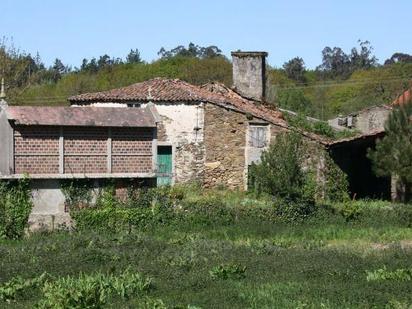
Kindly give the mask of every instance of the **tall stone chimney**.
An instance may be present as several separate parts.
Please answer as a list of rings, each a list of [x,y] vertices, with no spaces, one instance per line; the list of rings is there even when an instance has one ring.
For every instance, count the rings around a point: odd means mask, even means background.
[[[252,52],[238,51],[231,53],[233,66],[233,82],[235,90],[244,97],[259,101],[264,101],[265,97],[265,72],[267,52]]]

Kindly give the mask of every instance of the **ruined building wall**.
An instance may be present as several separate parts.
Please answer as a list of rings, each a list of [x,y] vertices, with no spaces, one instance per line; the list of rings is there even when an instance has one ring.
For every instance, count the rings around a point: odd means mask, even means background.
[[[367,134],[372,132],[384,130],[384,124],[389,115],[390,111],[387,107],[377,106],[372,108],[371,108],[359,113],[356,117],[355,127],[361,132]]]
[[[219,185],[223,185],[231,189],[244,189],[245,157],[245,148],[246,144],[245,133],[247,129],[247,120],[245,115],[210,104],[205,105],[205,135],[204,140],[206,151],[206,156],[204,176],[204,183],[205,187],[214,187]]]

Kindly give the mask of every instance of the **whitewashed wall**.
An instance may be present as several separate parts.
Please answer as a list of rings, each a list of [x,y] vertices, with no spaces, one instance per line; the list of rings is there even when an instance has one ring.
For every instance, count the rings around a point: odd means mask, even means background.
[[[197,104],[181,102],[153,102],[162,120],[158,130],[158,145],[171,145],[173,148],[173,182],[187,182],[202,179],[205,156],[205,151],[203,143],[204,139],[204,103]],[[138,104],[138,102],[119,103],[107,102],[91,103],[92,106],[109,107],[126,107],[130,104]],[[139,105],[144,108],[148,104]]]

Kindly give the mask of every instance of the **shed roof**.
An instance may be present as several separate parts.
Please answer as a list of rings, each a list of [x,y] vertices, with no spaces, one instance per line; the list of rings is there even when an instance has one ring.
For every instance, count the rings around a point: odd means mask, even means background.
[[[35,125],[58,126],[85,126],[108,127],[156,127],[156,121],[154,116],[149,108],[114,108],[110,107],[106,108],[92,107],[65,107],[9,106],[6,110],[7,118],[16,124],[21,125]]]

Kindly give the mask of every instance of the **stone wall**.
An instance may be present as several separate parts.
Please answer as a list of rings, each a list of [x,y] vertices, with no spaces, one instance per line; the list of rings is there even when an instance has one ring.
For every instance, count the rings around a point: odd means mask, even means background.
[[[204,183],[205,187],[214,187],[220,185],[226,186],[231,189],[244,189],[245,158],[245,154],[247,122],[245,115],[220,107],[208,103],[205,107],[205,121],[204,140],[206,152],[206,156],[204,174]]]
[[[265,58],[268,54],[265,52],[232,52],[233,64],[233,82],[237,92],[241,94],[242,96],[259,101],[263,100],[265,96]]]
[[[380,131],[384,130],[384,124],[389,115],[390,111],[387,107],[381,106],[377,106],[368,109],[361,112],[356,116],[355,125],[356,129],[363,133],[367,134],[376,131]]]

